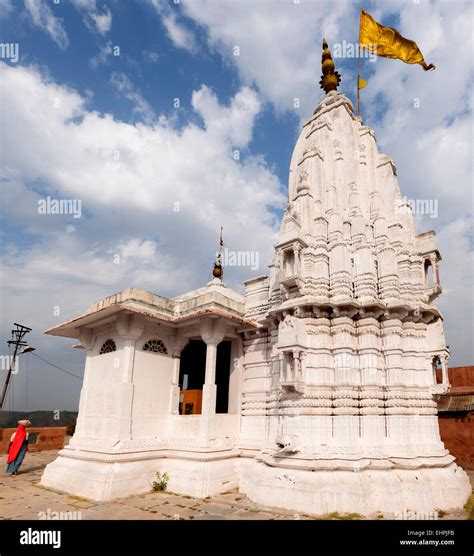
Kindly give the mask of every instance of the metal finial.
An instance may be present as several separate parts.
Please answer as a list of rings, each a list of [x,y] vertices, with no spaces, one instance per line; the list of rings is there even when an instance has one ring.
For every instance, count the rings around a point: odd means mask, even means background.
[[[322,46],[323,50],[322,57],[322,70],[323,74],[319,83],[322,89],[327,93],[333,90],[337,90],[337,88],[341,80],[339,72],[335,71],[335,65],[330,51],[326,39],[323,39]]]
[[[224,244],[223,239],[222,233],[223,231],[223,227],[221,226],[219,246],[219,250],[216,255],[216,261],[215,259],[214,267],[212,273],[215,278],[222,278],[223,274],[222,257],[222,248]]]

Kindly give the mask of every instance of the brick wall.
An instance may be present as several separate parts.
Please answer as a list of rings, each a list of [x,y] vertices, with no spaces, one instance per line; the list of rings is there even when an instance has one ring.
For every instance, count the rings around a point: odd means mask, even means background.
[[[451,387],[466,387],[470,386],[474,388],[474,366],[466,366],[462,367],[452,367],[448,368],[448,374],[449,380]],[[442,381],[442,375],[441,368],[436,369],[437,381],[439,383],[443,382]]]
[[[449,452],[455,456],[458,464],[467,469],[474,469],[474,411],[458,411],[454,412],[446,411],[439,411],[438,418],[441,438]],[[474,366],[466,366],[462,367],[453,367],[448,369],[449,380],[451,385],[451,389],[446,396],[457,396],[474,393]]]
[[[453,387],[463,387],[472,386],[474,389],[474,366],[468,366],[464,367],[459,367],[449,368],[448,372],[450,383]]]
[[[27,427],[27,432],[32,433],[37,433],[37,442],[28,446],[29,451],[58,450],[63,448],[67,429],[67,427]],[[9,445],[11,436],[16,430],[16,428],[4,428],[0,430],[0,452],[4,454],[7,452]]]
[[[438,415],[441,438],[449,452],[455,456],[458,464],[467,469],[474,469],[474,412],[469,412],[465,413],[441,413]]]

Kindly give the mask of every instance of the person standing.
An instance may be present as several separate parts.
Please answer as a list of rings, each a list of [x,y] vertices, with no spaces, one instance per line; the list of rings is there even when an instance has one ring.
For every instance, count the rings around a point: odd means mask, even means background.
[[[12,435],[8,451],[7,466],[6,472],[16,476],[28,449],[28,436],[29,434],[24,427],[31,426],[31,422],[28,420],[22,420],[18,422],[18,427],[15,433]]]

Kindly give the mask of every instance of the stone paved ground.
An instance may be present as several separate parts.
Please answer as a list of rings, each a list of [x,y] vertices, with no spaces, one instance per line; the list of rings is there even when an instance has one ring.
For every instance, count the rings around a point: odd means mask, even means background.
[[[98,520],[123,519],[155,520],[180,519],[212,520],[219,519],[250,520],[326,519],[363,519],[362,516],[332,514],[328,516],[314,516],[257,505],[236,490],[207,498],[201,499],[164,492],[152,492],[109,502],[95,502],[44,488],[39,483],[44,466],[56,458],[57,451],[28,453],[18,476],[7,475],[4,471],[6,464],[6,455],[0,456],[0,519],[39,519],[39,512],[81,512],[73,515],[80,519]],[[466,519],[466,513],[463,509],[447,513],[440,519]],[[474,471],[470,471],[471,484],[474,484]],[[382,515],[371,518],[384,519]],[[49,514],[51,519],[55,514]]]

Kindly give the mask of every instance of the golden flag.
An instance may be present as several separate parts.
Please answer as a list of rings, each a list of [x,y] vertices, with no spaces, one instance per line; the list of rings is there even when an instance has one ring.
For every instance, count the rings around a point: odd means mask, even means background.
[[[378,56],[397,59],[409,64],[420,64],[425,71],[436,68],[433,64],[427,65],[420,50],[415,42],[405,38],[395,29],[381,25],[371,16],[361,9],[360,18],[360,45],[366,47],[369,51],[374,53]]]
[[[368,84],[369,83],[365,80],[359,77],[358,80],[358,88],[361,89],[367,86]]]

